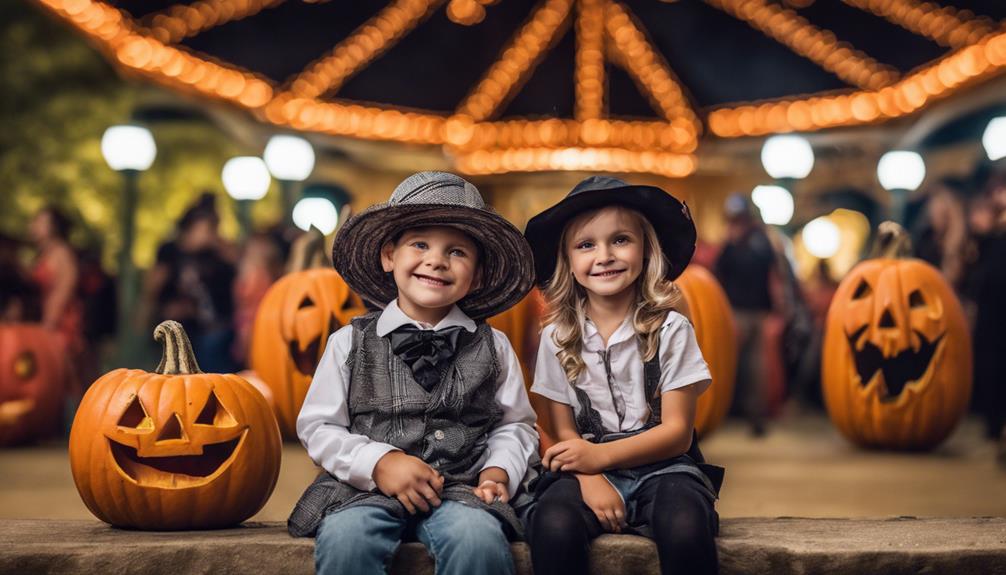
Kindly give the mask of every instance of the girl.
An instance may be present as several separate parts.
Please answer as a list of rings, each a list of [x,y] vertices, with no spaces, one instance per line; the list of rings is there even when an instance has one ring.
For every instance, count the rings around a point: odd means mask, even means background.
[[[635,532],[654,538],[663,573],[716,573],[717,559],[714,538],[719,526],[714,504],[723,469],[705,465],[694,439],[693,425],[697,397],[712,383],[689,321],[674,309],[682,297],[672,282],[683,270],[694,252],[696,232],[686,207],[657,187],[629,185],[618,179],[594,176],[581,182],[558,204],[531,219],[524,234],[533,248],[537,275],[549,306],[539,350],[532,391],[546,397],[558,442],[544,453],[543,464],[547,472],[537,486],[538,504],[528,517],[528,534],[535,573],[586,573],[589,542],[603,532]]]

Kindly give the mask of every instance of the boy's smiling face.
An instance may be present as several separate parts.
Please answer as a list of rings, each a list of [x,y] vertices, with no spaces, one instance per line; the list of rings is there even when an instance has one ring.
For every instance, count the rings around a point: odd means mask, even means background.
[[[465,297],[473,289],[477,287],[478,261],[478,246],[467,234],[446,225],[407,229],[396,241],[386,243],[380,252],[383,270],[392,273],[398,290],[398,304],[404,313],[413,319],[436,325],[448,313],[453,305]]]

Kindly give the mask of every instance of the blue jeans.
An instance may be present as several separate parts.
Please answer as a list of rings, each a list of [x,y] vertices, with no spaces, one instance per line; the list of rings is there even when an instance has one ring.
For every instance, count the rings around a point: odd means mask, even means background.
[[[407,527],[414,525],[417,537],[434,559],[436,575],[513,575],[514,567],[509,543],[498,520],[487,512],[455,501],[446,501],[426,515],[404,520],[383,508],[363,505],[345,509],[329,515],[323,520],[316,537],[315,557],[316,573],[320,575],[376,574],[385,573]]]

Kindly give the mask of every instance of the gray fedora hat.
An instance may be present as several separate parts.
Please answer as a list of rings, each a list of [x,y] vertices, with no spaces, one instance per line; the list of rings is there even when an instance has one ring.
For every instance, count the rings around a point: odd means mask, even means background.
[[[407,178],[397,186],[388,202],[371,206],[345,223],[336,235],[333,247],[333,265],[350,287],[362,297],[382,307],[398,296],[397,288],[390,274],[383,271],[380,253],[381,247],[405,229],[428,226],[448,226],[464,232],[476,241],[480,249],[481,284],[457,304],[472,319],[482,319],[502,312],[520,301],[532,288],[534,281],[533,257],[529,246],[518,229],[486,205],[476,186],[456,175],[442,172],[419,172]]]

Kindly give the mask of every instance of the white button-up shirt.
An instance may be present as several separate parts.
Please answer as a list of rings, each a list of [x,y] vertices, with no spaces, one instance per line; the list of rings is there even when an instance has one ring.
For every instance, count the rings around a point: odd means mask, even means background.
[[[583,342],[581,355],[586,368],[573,384],[588,395],[592,407],[600,414],[604,429],[611,431],[632,431],[642,428],[648,420],[650,411],[644,389],[644,363],[640,353],[630,314],[610,337],[606,347],[595,325],[588,319],[583,327]],[[660,393],[694,384],[700,385],[699,394],[711,384],[711,375],[699,348],[690,322],[681,314],[671,310],[662,325],[658,352],[661,368]],[[572,406],[577,414],[581,409],[573,387],[568,382],[557,357],[559,349],[553,338],[555,325],[548,325],[542,330],[532,391],[554,401]]]
[[[312,460],[338,479],[362,490],[370,491],[376,488],[373,471],[379,459],[396,447],[349,431],[350,421],[347,399],[350,382],[350,371],[346,364],[352,345],[353,326],[348,324],[331,335],[316,371],[297,420],[297,434]],[[525,390],[521,370],[515,353],[506,336],[493,328],[493,340],[500,370],[495,399],[502,411],[502,419],[488,434],[488,458],[482,468],[499,467],[507,472],[509,494],[513,496],[526,471],[530,457],[538,448],[538,435],[534,428],[536,417]],[[422,329],[441,329],[460,325],[469,332],[476,331],[476,323],[456,306],[435,327],[409,318],[393,300],[377,319],[376,334],[381,337],[408,323]]]

